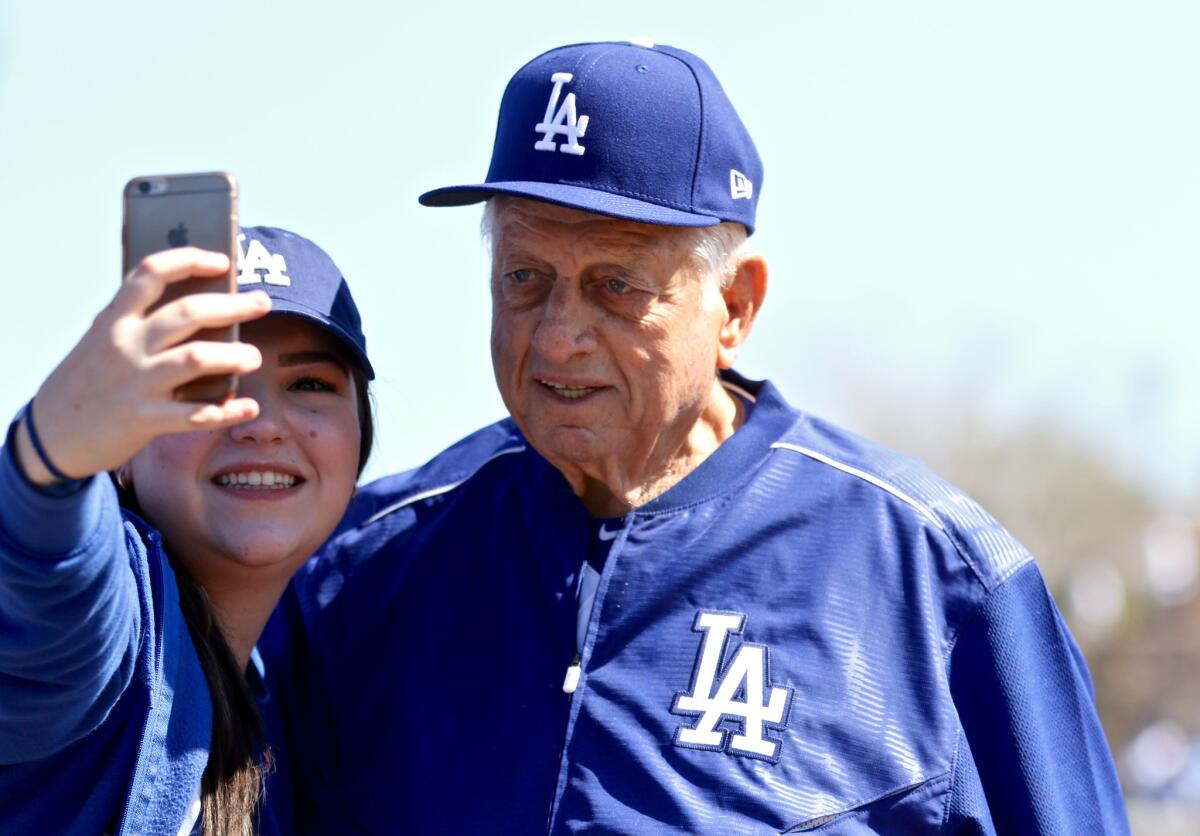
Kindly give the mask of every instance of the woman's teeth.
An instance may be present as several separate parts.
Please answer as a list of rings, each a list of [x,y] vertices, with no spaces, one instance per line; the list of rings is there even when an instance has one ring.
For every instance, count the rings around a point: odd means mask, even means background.
[[[235,488],[280,489],[292,487],[296,481],[296,477],[290,474],[268,471],[250,471],[246,472],[230,473],[221,474],[216,481],[220,486]]]

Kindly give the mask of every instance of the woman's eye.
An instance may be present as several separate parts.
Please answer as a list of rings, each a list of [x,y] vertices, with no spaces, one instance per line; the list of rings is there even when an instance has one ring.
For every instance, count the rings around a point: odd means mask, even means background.
[[[335,391],[336,387],[327,381],[313,377],[304,377],[294,382],[290,388],[295,391],[305,391],[316,392]]]

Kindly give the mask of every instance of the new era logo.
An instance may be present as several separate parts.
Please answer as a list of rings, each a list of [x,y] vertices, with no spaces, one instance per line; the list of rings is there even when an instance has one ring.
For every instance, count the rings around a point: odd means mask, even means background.
[[[751,199],[753,196],[753,183],[742,173],[734,169],[730,169],[730,190],[732,199]]]

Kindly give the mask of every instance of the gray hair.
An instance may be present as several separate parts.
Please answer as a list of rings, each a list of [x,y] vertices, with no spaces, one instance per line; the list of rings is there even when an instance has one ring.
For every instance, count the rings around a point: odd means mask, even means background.
[[[712,227],[695,228],[694,233],[695,237],[692,253],[692,258],[701,275],[715,278],[718,289],[724,290],[732,284],[737,271],[739,256],[745,247],[748,235],[745,226],[739,223],[726,221]]]
[[[728,221],[711,227],[702,227],[689,230],[693,236],[691,259],[698,275],[703,278],[712,278],[715,289],[723,290],[731,285],[737,270],[738,258],[745,246],[748,237],[746,229],[742,224]],[[505,196],[498,195],[485,201],[480,230],[484,245],[490,252],[494,243],[499,213],[505,202]]]

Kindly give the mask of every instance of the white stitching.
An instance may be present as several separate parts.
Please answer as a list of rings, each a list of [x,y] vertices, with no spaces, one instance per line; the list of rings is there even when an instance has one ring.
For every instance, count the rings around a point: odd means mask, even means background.
[[[784,442],[778,442],[771,444],[772,448],[780,448],[790,450],[801,454],[859,478],[883,490],[901,500],[915,509],[945,534],[946,529],[942,522],[930,509],[899,489],[866,472],[837,461],[813,450]]]

